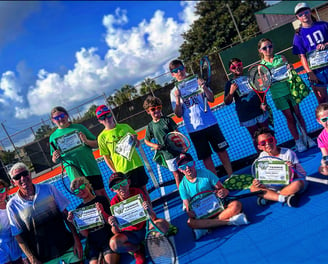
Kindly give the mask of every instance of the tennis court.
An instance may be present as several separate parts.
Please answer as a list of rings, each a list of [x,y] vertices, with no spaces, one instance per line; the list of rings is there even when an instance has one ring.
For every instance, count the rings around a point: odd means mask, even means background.
[[[327,259],[328,243],[326,243],[328,219],[328,185],[310,182],[308,190],[304,194],[301,199],[299,208],[290,208],[279,203],[273,203],[264,207],[257,206],[255,197],[246,198],[242,200],[244,210],[251,224],[246,226],[225,227],[215,230],[195,243],[191,231],[186,224],[187,216],[182,210],[182,201],[176,196],[156,206],[155,210],[159,217],[163,217],[179,228],[178,234],[172,238],[175,245],[178,258],[176,263],[294,263],[302,261],[304,263],[315,263],[322,262]],[[212,108],[223,133],[230,145],[228,151],[231,161],[237,161],[252,156],[256,153],[250,137],[246,129],[240,127],[233,103],[229,106],[219,105]],[[164,183],[170,182],[174,183],[172,174],[167,170],[156,165],[152,160],[153,153],[145,144],[141,144],[141,151],[145,153],[151,169],[150,178],[147,188],[151,190],[150,197],[154,200],[171,193],[176,189],[175,184],[168,186]],[[315,97],[312,92],[300,105],[309,132],[315,134],[320,130],[320,126],[315,120],[314,110],[317,104]],[[320,177],[317,169],[320,163],[321,155],[318,148],[314,148],[297,155],[309,176]],[[273,111],[276,136],[279,144],[292,140],[282,113],[276,110],[269,94],[268,101]],[[52,183],[72,201],[68,209],[74,209],[80,202],[77,198],[66,191],[59,176],[46,180]],[[100,158],[98,164],[101,170],[104,182],[107,183],[111,172],[107,167],[104,161]],[[134,259],[127,254],[122,256],[121,263],[134,263]],[[242,164],[246,167],[234,173],[250,173],[250,167]],[[222,165],[217,156],[213,154],[213,159],[216,166]],[[179,128],[180,132],[187,135],[182,121]],[[192,146],[188,152],[196,159],[196,153]],[[110,197],[114,195],[105,184],[106,190]],[[198,160],[195,166],[200,168],[203,164]],[[155,189],[156,181],[162,187]],[[151,173],[155,181],[151,180]],[[220,170],[218,174],[224,174]]]

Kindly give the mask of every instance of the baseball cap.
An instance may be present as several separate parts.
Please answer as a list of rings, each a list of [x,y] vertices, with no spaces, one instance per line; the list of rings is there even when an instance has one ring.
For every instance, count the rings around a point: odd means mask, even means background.
[[[116,184],[123,180],[128,179],[126,175],[121,172],[117,172],[113,173],[110,177],[109,182],[109,188],[110,188]]]
[[[304,3],[299,3],[295,6],[294,11],[295,15],[296,14],[303,9],[310,9],[310,6],[306,3],[302,2]]]
[[[179,158],[177,162],[178,167],[179,166],[190,161],[194,161],[193,160],[192,156],[188,153],[183,153],[185,154],[180,154]]]
[[[95,111],[96,117],[98,118],[108,113],[111,113],[111,110],[105,105],[101,105],[97,107]]]

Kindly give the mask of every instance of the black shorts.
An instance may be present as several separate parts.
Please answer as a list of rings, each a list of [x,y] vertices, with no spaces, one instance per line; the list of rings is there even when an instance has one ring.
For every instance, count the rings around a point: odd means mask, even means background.
[[[212,153],[211,146],[215,152],[218,152],[226,150],[229,146],[222,133],[217,123],[214,125],[199,131],[193,132],[189,134],[191,141],[192,141],[197,153],[198,160],[203,160],[209,157]]]
[[[88,250],[87,259],[91,260],[96,259],[98,259],[99,255],[99,253],[103,253],[103,255],[114,253],[110,247],[109,244],[110,238],[114,235],[110,232],[107,232],[104,230],[105,231],[101,234],[103,235],[97,235],[98,239],[96,241],[94,237],[92,241],[87,240],[88,246]]]
[[[97,190],[104,189],[104,187],[103,180],[101,175],[91,175],[86,177],[92,186],[93,190]]]
[[[146,173],[144,166],[140,166],[140,167],[134,169],[124,174],[130,179],[130,187],[140,188],[148,183],[148,176]]]

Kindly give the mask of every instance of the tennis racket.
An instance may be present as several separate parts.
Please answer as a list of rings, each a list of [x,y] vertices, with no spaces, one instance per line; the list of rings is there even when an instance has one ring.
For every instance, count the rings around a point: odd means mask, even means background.
[[[198,193],[191,198],[189,202],[191,208],[195,214],[197,219],[204,219],[213,217],[217,215],[225,209],[224,204],[230,201],[237,200],[248,197],[259,195],[265,193],[262,190],[254,192],[251,192],[234,196],[228,196],[223,199],[216,196],[215,191],[211,190],[206,190],[208,191],[203,191]]]
[[[268,67],[262,64],[256,64],[252,66],[251,66],[248,71],[248,81],[253,90],[256,92],[260,99],[261,103],[261,104],[265,104],[265,98],[268,91],[271,85],[272,81],[271,73]]]
[[[207,56],[203,56],[200,61],[200,70],[201,78],[205,81],[205,85],[208,86],[211,80],[211,67],[210,62]],[[204,112],[207,112],[208,108],[208,106],[207,101],[208,101],[206,96],[204,92]]]
[[[65,170],[68,176],[67,170],[70,170],[70,174],[73,175],[74,175],[75,178],[84,176],[84,175],[81,169],[70,162],[69,162],[66,160],[61,156],[59,158],[61,165],[61,180],[64,187],[69,193],[75,195],[70,189],[70,181],[68,179],[68,184],[69,186],[67,186],[67,184],[65,181]],[[55,150],[57,150],[57,148],[53,142],[50,142],[51,147]]]
[[[299,135],[299,137],[305,146],[308,147],[307,136],[307,134],[305,130],[302,126],[299,119],[297,117],[293,106],[291,100],[287,99],[288,104],[292,114],[294,122],[296,123],[296,125]]]
[[[186,136],[179,132],[175,131],[171,132],[170,132],[166,135],[164,140],[165,144],[164,148],[170,151],[176,152],[179,153],[185,153],[189,150],[190,146],[190,142],[188,138]]]
[[[174,248],[171,242],[167,236],[161,231],[149,217],[146,224],[145,246],[152,263],[157,264],[176,264],[176,253]],[[154,228],[150,230],[150,222]]]

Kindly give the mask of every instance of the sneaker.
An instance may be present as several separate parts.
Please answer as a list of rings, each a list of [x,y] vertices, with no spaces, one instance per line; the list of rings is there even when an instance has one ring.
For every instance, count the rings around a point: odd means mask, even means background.
[[[247,219],[245,214],[243,213],[239,213],[239,214],[232,216],[229,220],[229,224],[232,225],[236,225],[236,226],[249,224],[248,220]]]
[[[139,264],[145,264],[146,262],[145,253],[145,249],[143,245],[141,243],[140,248],[138,251],[134,252],[134,257],[136,262],[134,263]]]
[[[315,147],[316,145],[315,141],[313,141],[308,135],[307,137],[307,144],[309,148]]]
[[[298,195],[294,194],[287,196],[285,203],[290,207],[297,207],[299,200],[299,199]]]
[[[199,240],[199,239],[209,233],[209,230],[207,229],[193,229],[193,233],[194,237],[195,240]]]
[[[294,142],[296,143],[295,146],[297,152],[302,152],[306,151],[307,148],[304,144],[301,139],[299,139]]]
[[[257,200],[257,205],[260,206],[266,206],[268,204],[268,200],[267,200],[262,197],[258,197]]]

